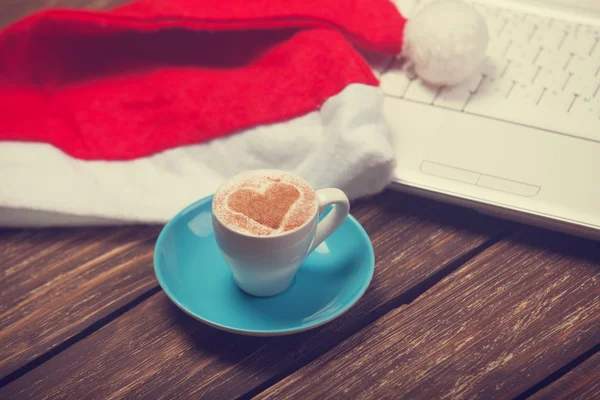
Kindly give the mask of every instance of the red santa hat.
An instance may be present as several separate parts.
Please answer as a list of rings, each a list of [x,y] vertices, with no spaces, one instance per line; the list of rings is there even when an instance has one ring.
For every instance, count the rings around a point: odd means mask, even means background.
[[[316,1],[234,0],[221,2],[204,0],[138,0],[107,11],[52,9],[33,14],[0,30],[0,225],[59,225],[124,221],[163,222],[187,204],[214,191],[229,176],[252,168],[279,168],[301,174],[316,187],[335,186],[344,189],[352,199],[376,193],[386,186],[394,170],[394,155],[381,109],[382,96],[376,76],[360,52],[367,51],[391,57],[405,57],[422,79],[437,85],[454,84],[468,78],[484,58],[488,33],[481,16],[474,9],[458,0],[433,1],[408,22],[390,0],[324,0]]]

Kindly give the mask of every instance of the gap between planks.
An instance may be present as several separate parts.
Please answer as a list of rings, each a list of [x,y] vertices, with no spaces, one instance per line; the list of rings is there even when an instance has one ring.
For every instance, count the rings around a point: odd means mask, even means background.
[[[361,327],[348,333],[344,340],[353,335],[373,322],[393,310],[404,305],[409,304],[425,293],[443,279],[457,270],[468,261],[508,236],[508,230],[489,239],[457,259],[404,293],[377,308]],[[51,350],[37,357],[4,377],[0,378],[0,389],[48,361],[78,342],[84,339],[159,292],[161,290],[160,286],[156,285],[121,307],[97,321],[77,334],[61,343]],[[243,399],[251,398],[275,384],[289,374],[294,372],[312,361],[311,358],[268,380],[254,389],[239,397]]]
[[[73,345],[87,337],[105,326],[114,320],[156,294],[161,290],[160,286],[156,285],[124,305],[102,318],[96,321],[78,333],[69,338],[52,349],[30,361],[21,367],[0,379],[0,388],[5,386],[16,380],[26,374],[30,371],[40,366]]]
[[[563,366],[516,397],[514,400],[523,400],[527,399],[551,385],[572,371],[598,353],[600,353],[600,344],[598,344],[593,347],[568,363]]]
[[[600,343],[596,343],[590,348],[568,362],[554,370],[546,371],[546,375],[540,376],[521,392],[514,393],[510,398],[517,400],[533,398],[541,394],[543,399],[548,395],[548,391],[544,389],[552,388],[555,383],[559,382],[568,375],[578,370],[579,367],[596,359],[597,356],[600,355]],[[261,397],[264,392],[268,392],[271,387],[277,385],[280,381],[272,381],[270,385],[263,384],[261,388],[251,391],[237,398],[241,399]],[[305,378],[309,378],[308,374]],[[281,379],[287,378],[283,376]]]
[[[508,232],[504,232],[489,239],[465,254],[461,256],[445,267],[419,283],[404,293],[377,308],[369,317],[361,327],[351,332],[344,338],[339,343],[357,333],[388,313],[395,309],[409,304],[413,302],[428,291],[445,278],[456,271],[470,260],[502,240],[508,236]],[[276,384],[287,376],[306,366],[316,358],[316,357],[305,360],[301,364],[297,364],[267,380],[253,389],[238,397],[237,400],[244,400],[253,398],[270,387]],[[335,346],[328,350],[332,350]]]

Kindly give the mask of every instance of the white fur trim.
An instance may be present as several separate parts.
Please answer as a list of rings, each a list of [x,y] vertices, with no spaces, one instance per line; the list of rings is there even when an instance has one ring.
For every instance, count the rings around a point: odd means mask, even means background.
[[[50,145],[35,143],[0,142],[0,226],[96,225],[105,223],[152,222],[164,223],[187,205],[214,192],[227,178],[240,172],[252,169],[276,168],[293,172],[307,179],[315,188],[339,187],[352,199],[378,193],[390,182],[395,165],[394,153],[388,137],[388,129],[382,115],[382,93],[378,87],[355,84],[351,85],[325,103],[321,110],[286,122],[258,127],[207,143],[173,149],[153,156],[125,162],[84,161],[72,158]]]

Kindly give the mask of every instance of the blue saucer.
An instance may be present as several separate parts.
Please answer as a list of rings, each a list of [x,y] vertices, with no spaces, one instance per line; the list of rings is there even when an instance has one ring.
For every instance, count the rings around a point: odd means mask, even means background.
[[[257,336],[270,336],[290,334],[308,330],[324,324],[343,314],[363,295],[371,281],[374,271],[374,252],[367,234],[358,222],[351,216],[308,257],[300,268],[292,285],[285,291],[275,296],[264,298],[250,296],[238,288],[228,266],[221,255],[213,234],[211,209],[212,195],[189,206],[173,218],[162,230],[155,245],[154,260],[155,272],[162,289],[175,304],[189,315],[213,327],[235,333]]]

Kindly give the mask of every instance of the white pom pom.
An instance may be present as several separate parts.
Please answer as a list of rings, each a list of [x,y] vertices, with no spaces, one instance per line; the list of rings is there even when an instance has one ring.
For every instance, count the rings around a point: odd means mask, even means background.
[[[469,78],[477,69],[485,58],[489,36],[486,23],[482,15],[470,5],[458,0],[437,0],[430,3],[406,23],[404,34],[404,43],[402,55],[408,59],[413,65],[414,71],[426,82],[436,85],[452,85],[457,84]]]

